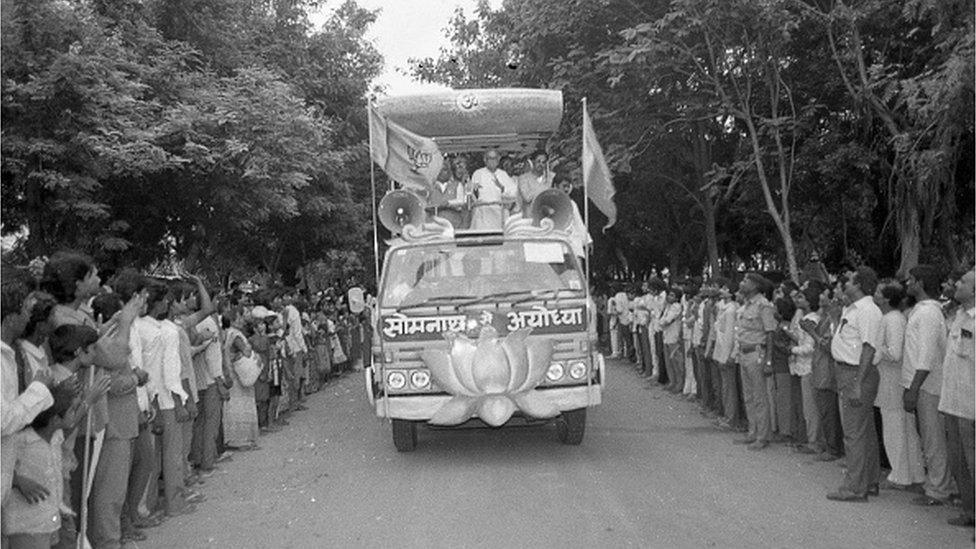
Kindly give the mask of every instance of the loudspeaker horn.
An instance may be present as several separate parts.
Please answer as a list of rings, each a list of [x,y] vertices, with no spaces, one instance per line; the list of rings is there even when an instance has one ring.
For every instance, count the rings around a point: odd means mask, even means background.
[[[543,218],[548,218],[552,220],[556,229],[560,230],[564,230],[569,227],[572,222],[573,212],[571,198],[564,192],[557,189],[548,189],[537,195],[530,205],[529,210],[530,216],[537,225]]]
[[[420,225],[425,219],[426,215],[422,199],[414,193],[402,189],[389,192],[382,199],[379,206],[378,216],[382,224],[392,233],[401,233],[404,226],[409,224]]]

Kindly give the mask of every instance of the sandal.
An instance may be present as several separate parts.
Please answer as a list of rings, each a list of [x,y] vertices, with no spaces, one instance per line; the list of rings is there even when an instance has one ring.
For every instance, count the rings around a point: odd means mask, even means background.
[[[947,502],[943,500],[924,495],[912,499],[912,503],[916,505],[925,506],[944,506]]]
[[[127,529],[122,532],[119,540],[123,542],[128,541],[144,541],[148,539],[148,536],[142,531],[138,529]]]

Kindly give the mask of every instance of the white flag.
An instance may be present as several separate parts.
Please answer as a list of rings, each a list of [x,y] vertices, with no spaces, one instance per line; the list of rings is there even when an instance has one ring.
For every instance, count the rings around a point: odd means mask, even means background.
[[[583,114],[583,142],[582,149],[583,181],[589,197],[601,212],[607,216],[608,224],[604,227],[604,231],[615,224],[617,213],[613,199],[615,192],[610,171],[606,163],[602,150],[592,126],[587,110],[584,103]]]

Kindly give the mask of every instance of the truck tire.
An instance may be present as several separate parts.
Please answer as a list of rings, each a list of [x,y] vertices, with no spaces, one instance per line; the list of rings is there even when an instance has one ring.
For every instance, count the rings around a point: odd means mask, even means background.
[[[560,442],[564,444],[573,445],[578,445],[582,442],[585,430],[586,416],[586,407],[574,410],[564,411],[557,422],[557,435]]]
[[[392,426],[393,442],[398,452],[408,452],[412,451],[416,448],[417,440],[417,427],[415,422],[401,419],[392,419]]]

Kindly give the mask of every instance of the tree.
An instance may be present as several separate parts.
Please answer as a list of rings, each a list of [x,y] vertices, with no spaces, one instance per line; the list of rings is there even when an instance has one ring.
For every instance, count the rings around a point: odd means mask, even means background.
[[[834,0],[825,12],[811,6],[806,7],[818,16],[829,40],[831,54],[846,89],[857,108],[876,121],[877,132],[885,138],[874,141],[886,162],[887,179],[886,192],[890,213],[886,223],[893,222],[898,237],[901,255],[898,271],[902,276],[917,263],[924,247],[932,241],[938,226],[944,252],[953,268],[960,263],[960,253],[951,237],[967,225],[960,220],[955,198],[959,175],[972,180],[972,149],[973,121],[974,9],[972,1],[936,2],[912,0],[901,2],[849,2]],[[873,27],[880,28],[885,34],[871,32]],[[971,166],[960,173],[960,164]]]

